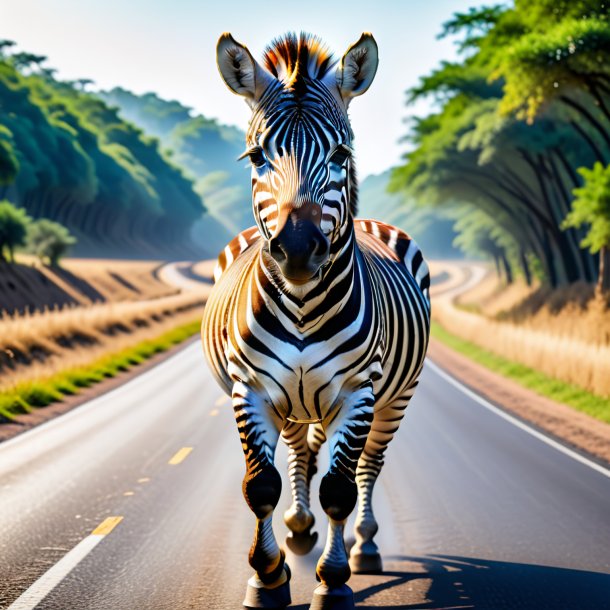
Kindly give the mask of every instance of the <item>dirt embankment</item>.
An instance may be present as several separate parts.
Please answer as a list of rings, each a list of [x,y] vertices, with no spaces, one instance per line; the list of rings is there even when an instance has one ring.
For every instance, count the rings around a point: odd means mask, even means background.
[[[65,261],[64,269],[22,265],[0,265],[0,312],[3,307],[6,311],[0,318],[0,391],[9,390],[17,384],[47,377],[65,368],[85,365],[111,351],[116,352],[137,342],[153,338],[176,326],[190,322],[200,315],[209,285],[202,283],[187,288],[164,280],[160,262],[153,261],[72,260]]]
[[[104,303],[158,298],[180,292],[177,288],[165,283],[157,277],[157,271],[161,264],[159,261],[132,261],[93,259],[66,259],[60,267],[51,267],[39,264],[34,258],[21,255],[17,264],[0,263],[0,315],[15,314],[78,306],[88,306],[95,303]]]

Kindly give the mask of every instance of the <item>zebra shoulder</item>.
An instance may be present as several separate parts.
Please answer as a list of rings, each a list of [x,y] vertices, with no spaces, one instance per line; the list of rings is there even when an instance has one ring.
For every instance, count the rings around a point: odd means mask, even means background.
[[[217,284],[220,278],[227,270],[234,261],[245,251],[258,242],[261,236],[258,228],[255,226],[245,230],[240,233],[228,243],[219,255],[214,272],[214,279]]]
[[[404,263],[423,291],[427,291],[430,285],[430,275],[428,266],[416,241],[404,231],[392,225],[374,219],[355,219],[355,225],[357,232],[361,232],[374,237],[378,246],[380,241],[384,247],[374,249],[378,255],[385,256],[389,255]]]

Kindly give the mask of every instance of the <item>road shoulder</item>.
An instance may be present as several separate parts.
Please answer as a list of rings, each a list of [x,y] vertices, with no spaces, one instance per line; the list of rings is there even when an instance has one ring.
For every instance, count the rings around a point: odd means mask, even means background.
[[[489,370],[447,347],[437,340],[431,339],[428,356],[440,367],[486,399],[582,454],[604,465],[610,465],[610,426],[572,408],[539,395],[500,375]]]
[[[8,440],[32,428],[61,415],[99,396],[108,392],[153,368],[176,354],[198,340],[198,334],[175,345],[165,351],[152,356],[144,362],[118,374],[114,377],[103,380],[81,391],[75,396],[67,396],[62,400],[43,407],[37,408],[30,413],[17,415],[14,422],[0,424],[0,442]]]

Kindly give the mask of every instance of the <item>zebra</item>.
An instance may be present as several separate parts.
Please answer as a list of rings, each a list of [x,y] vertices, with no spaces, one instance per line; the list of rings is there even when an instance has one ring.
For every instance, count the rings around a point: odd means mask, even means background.
[[[385,450],[397,430],[416,387],[428,345],[430,318],[429,269],[416,242],[404,232],[380,221],[357,219],[357,183],[348,110],[351,99],[364,93],[372,83],[378,64],[378,47],[371,33],[363,33],[338,62],[317,36],[288,34],[275,40],[265,50],[263,66],[256,61],[247,48],[225,32],[218,41],[217,58],[219,71],[229,89],[244,98],[252,112],[243,156],[251,162],[252,197],[255,226],[240,233],[221,251],[215,271],[215,284],[204,310],[201,341],[213,374],[225,392],[230,395],[246,463],[242,494],[256,518],[255,536],[248,557],[255,574],[248,580],[245,608],[280,608],[290,604],[290,571],[272,530],[272,517],[281,493],[281,478],[273,462],[280,436],[288,444],[292,504],[283,517],[291,533],[285,542],[294,553],[307,553],[315,546],[309,488],[321,444],[328,441],[331,465],[320,481],[320,502],[328,518],[328,538],[316,568],[318,581],[311,608],[354,608],[353,593],[346,584],[352,572],[381,572],[382,562],[374,537],[378,528],[372,509],[372,491],[383,464]],[[344,541],[345,522],[358,503],[354,544],[348,557]]]

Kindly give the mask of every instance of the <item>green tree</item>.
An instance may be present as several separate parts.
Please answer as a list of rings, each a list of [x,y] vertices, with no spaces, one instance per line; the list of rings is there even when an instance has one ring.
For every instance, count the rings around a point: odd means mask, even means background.
[[[562,228],[577,227],[584,225],[589,225],[588,231],[581,243],[582,248],[588,248],[592,254],[599,253],[599,262],[598,289],[603,292],[610,289],[610,165],[604,167],[601,163],[597,162],[591,169],[581,167],[578,171],[584,180],[583,185],[573,191],[575,198],[572,204],[572,209],[562,224]]]
[[[31,220],[24,209],[18,208],[8,201],[0,201],[0,261],[6,261],[5,252],[8,251],[8,260],[14,263],[14,249],[19,246],[25,245],[28,228]]]
[[[19,163],[12,139],[12,133],[6,128],[0,125],[0,185],[10,184],[15,178],[19,169]]]
[[[27,233],[27,239],[28,249],[39,257],[42,262],[48,261],[50,265],[55,266],[59,264],[60,258],[66,254],[69,248],[77,242],[76,238],[70,234],[67,228],[60,224],[47,219],[40,219],[30,224]]]
[[[5,56],[6,54],[6,49],[9,49],[17,44],[14,41],[6,39],[0,39],[0,58]]]
[[[544,271],[544,279],[553,286],[578,280],[593,281],[596,275],[594,256],[578,246],[586,234],[577,224],[561,226],[572,205],[573,192],[583,181],[576,168],[610,160],[610,64],[606,61],[610,48],[610,8],[597,0],[515,0],[515,5],[485,7],[455,14],[445,25],[441,36],[457,35],[462,61],[442,64],[409,92],[411,101],[430,96],[436,104],[435,113],[414,121],[407,139],[414,146],[405,156],[405,163],[394,172],[392,187],[405,191],[428,205],[454,205],[465,214],[473,207],[486,215],[488,226],[485,231],[470,230],[469,220],[455,224],[460,233],[472,233],[456,243],[466,247],[474,245],[495,259],[496,247],[489,240],[503,248],[507,265],[519,265],[527,279],[531,274],[530,265]]]

